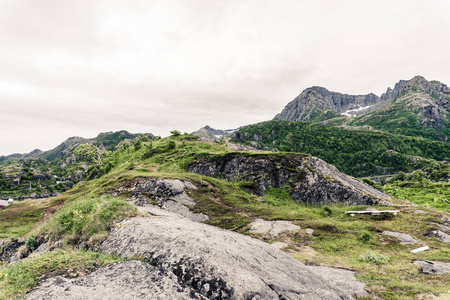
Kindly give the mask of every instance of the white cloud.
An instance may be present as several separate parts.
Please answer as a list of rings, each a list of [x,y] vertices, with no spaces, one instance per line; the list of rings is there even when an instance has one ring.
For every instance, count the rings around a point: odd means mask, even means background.
[[[304,89],[313,85],[320,85],[332,90],[350,94],[381,93],[400,79],[408,79],[418,74],[450,84],[448,59],[450,20],[447,16],[450,2],[437,0],[358,1],[354,0],[335,1],[325,0],[296,1],[292,0],[271,1],[249,0],[245,1],[155,0],[150,1],[88,0],[69,1],[35,0],[13,1],[0,0],[0,133],[3,138],[0,154],[29,151],[35,148],[50,149],[72,135],[91,137],[102,131],[127,129],[136,132],[149,132],[165,136],[170,130],[193,131],[206,124],[219,128],[231,128],[271,118]]]

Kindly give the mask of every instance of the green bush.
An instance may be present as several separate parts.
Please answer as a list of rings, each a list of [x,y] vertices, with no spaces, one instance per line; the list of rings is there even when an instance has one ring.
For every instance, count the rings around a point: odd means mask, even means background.
[[[101,234],[109,230],[112,224],[125,218],[136,214],[136,208],[125,202],[109,196],[99,198],[80,200],[69,203],[63,208],[56,213],[50,225],[50,230],[54,238],[58,238],[65,236],[69,238],[69,242],[76,242],[80,240],[87,241],[91,236]]]
[[[388,257],[381,254],[378,254],[372,251],[368,250],[365,253],[360,255],[359,260],[359,261],[368,263],[380,265],[388,263],[389,259]]]

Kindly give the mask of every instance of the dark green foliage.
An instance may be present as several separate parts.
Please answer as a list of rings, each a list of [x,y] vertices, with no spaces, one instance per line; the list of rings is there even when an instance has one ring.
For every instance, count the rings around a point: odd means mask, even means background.
[[[172,130],[171,132],[170,130],[171,136],[176,137],[180,136],[181,134],[181,132],[177,130]]]
[[[36,241],[34,236],[30,236],[26,241],[26,243],[25,244],[28,249],[33,250],[36,248]]]
[[[141,139],[140,141],[138,138],[134,144],[134,149],[135,151],[139,151],[141,149],[142,145]]]
[[[259,147],[289,152],[295,152],[308,153],[318,157],[335,166],[340,170],[348,174],[361,177],[379,174],[393,174],[400,171],[407,172],[432,164],[425,159],[441,160],[450,160],[450,144],[416,137],[409,137],[369,130],[353,130],[305,122],[269,121],[241,128],[234,136],[233,141],[249,144],[254,141],[255,136],[261,137],[257,143]],[[419,158],[411,156],[420,156]]]

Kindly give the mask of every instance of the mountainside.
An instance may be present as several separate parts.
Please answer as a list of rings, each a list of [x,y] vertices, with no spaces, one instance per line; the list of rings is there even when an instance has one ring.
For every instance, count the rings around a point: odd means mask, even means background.
[[[281,113],[275,116],[274,120],[303,121],[321,122],[325,124],[338,125],[365,126],[394,133],[415,136],[420,136],[436,140],[449,141],[450,133],[450,123],[449,119],[450,109],[450,91],[446,85],[436,81],[428,81],[419,75],[409,80],[402,80],[395,85],[393,89],[389,88],[381,97],[371,94],[354,96],[329,91],[322,87],[316,87],[308,88],[286,106]]]
[[[44,152],[37,149],[27,154],[16,154],[0,157],[0,197],[14,197],[23,198],[24,196],[40,198],[53,195],[57,192],[65,191],[81,180],[90,173],[91,169],[85,157],[80,157],[80,153],[77,154],[75,150],[80,145],[89,145],[89,150],[93,153],[106,162],[108,153],[117,149],[125,141],[132,142],[144,136],[149,140],[155,137],[151,134],[133,134],[125,131],[101,133],[95,138],[87,139],[79,137],[71,137],[53,149]]]
[[[251,145],[261,149],[308,153],[318,157],[333,165],[346,174],[361,177],[365,176],[394,174],[400,171],[408,172],[437,164],[446,164],[443,162],[437,163],[437,161],[450,161],[450,144],[448,143],[415,137],[402,136],[374,130],[358,130],[306,122],[270,121],[242,127],[232,137],[232,141]]]
[[[285,107],[282,112],[274,117],[274,120],[305,121],[321,121],[333,118],[340,117],[341,114],[350,117],[350,113],[344,114],[349,111],[353,114],[361,114],[369,108],[380,102],[380,98],[374,94],[360,95],[350,95],[333,92],[328,91],[326,88],[314,86],[305,90]]]
[[[229,137],[232,133],[236,131],[237,130],[232,129],[226,130],[214,129],[207,125],[203,127],[196,131],[191,134],[204,138],[212,140],[224,138]]]

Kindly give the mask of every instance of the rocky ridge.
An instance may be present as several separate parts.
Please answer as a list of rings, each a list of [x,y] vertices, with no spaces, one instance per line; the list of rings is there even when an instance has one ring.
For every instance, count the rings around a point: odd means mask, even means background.
[[[249,192],[261,196],[265,194],[268,186],[274,188],[289,187],[289,193],[293,200],[301,202],[319,205],[338,203],[349,205],[361,205],[384,204],[389,205],[392,198],[388,195],[359,180],[340,172],[334,167],[315,157],[297,154],[279,155],[256,154],[248,155],[241,153],[232,153],[217,157],[204,157],[189,166],[189,172],[212,177],[249,182],[243,187]]]
[[[449,141],[449,134],[445,128],[449,125],[450,107],[450,89],[444,84],[437,81],[427,81],[423,76],[416,76],[409,80],[402,80],[395,84],[393,89],[389,88],[380,97],[371,93],[366,95],[350,95],[332,92],[322,87],[312,87],[305,90],[287,105],[280,113],[275,116],[273,120],[302,121],[310,121],[341,125],[346,124],[362,126],[384,130],[391,131],[397,128],[404,128],[397,133],[407,134],[412,129],[420,126],[438,129],[436,139]]]

